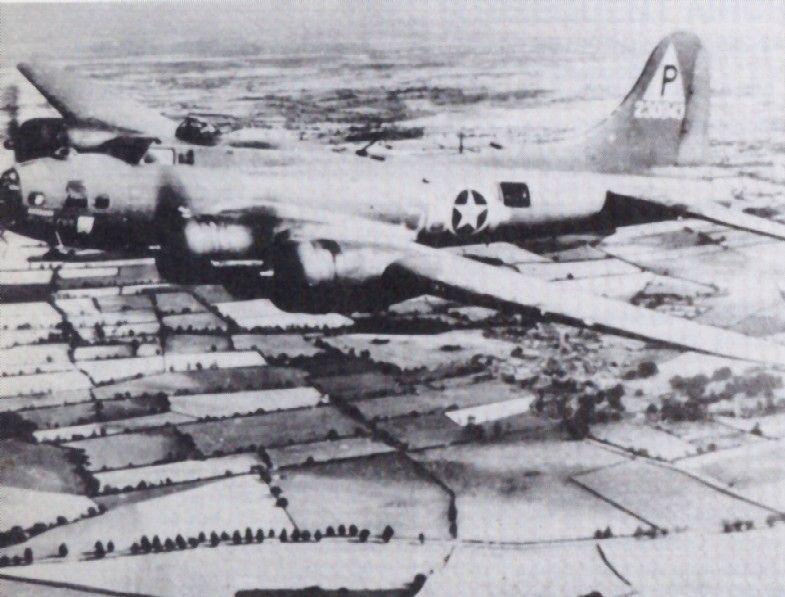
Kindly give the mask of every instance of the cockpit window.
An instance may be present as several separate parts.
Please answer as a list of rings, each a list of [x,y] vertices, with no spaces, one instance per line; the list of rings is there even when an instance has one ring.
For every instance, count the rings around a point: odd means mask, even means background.
[[[64,208],[85,209],[87,208],[87,198],[83,198],[67,197],[64,202]]]
[[[500,184],[504,206],[515,208],[523,208],[530,207],[531,203],[530,193],[527,184],[516,182],[502,182]]]

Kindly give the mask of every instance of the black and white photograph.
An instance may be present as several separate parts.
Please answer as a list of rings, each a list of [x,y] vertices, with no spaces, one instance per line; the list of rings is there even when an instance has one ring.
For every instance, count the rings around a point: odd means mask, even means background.
[[[94,2],[0,2],[0,595],[11,597],[298,597],[626,597],[785,596],[785,2],[728,0],[655,1],[107,0]]]

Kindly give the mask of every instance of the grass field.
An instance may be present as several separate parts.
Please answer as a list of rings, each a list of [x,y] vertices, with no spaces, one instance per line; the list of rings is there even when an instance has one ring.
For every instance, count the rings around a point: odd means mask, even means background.
[[[628,421],[618,421],[612,423],[592,425],[591,430],[592,435],[601,441],[632,451],[638,452],[645,451],[649,456],[670,461],[696,454],[697,448],[688,442],[676,436],[644,424]]]
[[[746,595],[782,595],[783,581],[779,571],[782,567],[782,554],[785,549],[785,526],[780,525],[763,531],[726,534],[702,533],[685,533],[654,541],[623,540],[603,543],[603,547],[609,560],[632,584],[640,595],[676,595],[687,597]]]
[[[194,536],[201,532],[243,530],[247,527],[271,529],[293,528],[283,509],[275,507],[275,500],[269,492],[269,487],[255,476],[244,475],[233,478],[202,485],[195,488],[173,493],[149,500],[116,507],[104,514],[52,529],[31,539],[26,543],[39,558],[55,554],[60,543],[66,543],[69,549],[69,559],[81,559],[86,552],[92,552],[96,541],[113,541],[118,552],[125,552],[145,533],[150,539],[157,534],[163,540],[181,534],[185,537]],[[120,561],[130,566],[136,558]],[[199,516],[193,516],[195,504],[199,509]]]
[[[134,356],[130,343],[116,343],[116,344],[81,346],[74,348],[74,361],[91,360],[103,360],[117,358],[129,358]]]
[[[288,446],[279,448],[271,448],[266,451],[272,460],[273,466],[277,468],[355,458],[393,451],[395,449],[385,444],[363,437],[359,438],[348,438]]]
[[[2,504],[2,519],[0,519],[0,530],[5,531],[16,525],[26,529],[37,523],[53,524],[60,515],[70,521],[86,514],[89,508],[96,508],[96,504],[86,497],[69,493],[41,491],[24,488],[19,488],[3,485],[0,489],[0,504]]]
[[[185,292],[170,292],[166,293],[159,293],[155,295],[155,299],[157,307],[163,314],[167,315],[193,313],[206,312],[205,307],[190,294]]]
[[[289,357],[310,356],[320,353],[321,349],[315,347],[312,342],[301,335],[295,334],[238,334],[231,337],[236,349],[241,350],[252,349],[257,350],[267,357],[276,357],[284,355]]]
[[[429,538],[449,538],[449,526],[447,515],[449,504],[449,495],[435,483],[423,477],[405,457],[397,454],[384,454],[353,460],[319,464],[281,471],[279,483],[289,501],[288,511],[298,525],[303,528],[324,530],[327,525],[355,524],[360,528],[368,528],[377,532],[389,523],[394,529],[397,536],[415,539],[421,531]]]
[[[405,390],[395,377],[376,371],[363,372],[341,375],[333,375],[326,377],[314,377],[311,382],[325,394],[350,400],[354,400],[369,397],[376,397],[401,393]]]
[[[332,430],[339,437],[354,436],[364,432],[361,425],[344,415],[333,406],[321,406],[313,408],[293,411],[281,411],[260,415],[241,417],[210,422],[203,422],[178,426],[179,431],[192,437],[197,448],[205,455],[227,454],[237,450],[255,447],[276,447],[299,443],[324,440]]]
[[[159,427],[169,424],[177,424],[192,421],[193,417],[171,412],[106,421],[96,422],[80,425],[35,431],[34,436],[39,442],[46,441],[66,441],[87,438],[94,434],[99,435],[113,435],[133,430]]]
[[[154,394],[161,392],[170,395],[175,393],[186,394],[229,392],[258,389],[269,389],[302,386],[306,385],[307,374],[299,369],[288,367],[265,367],[239,367],[223,369],[168,373],[161,375],[155,375],[101,387],[94,389],[93,393],[97,399],[105,399],[128,393],[134,397],[147,393]]]
[[[152,311],[153,307],[152,301],[150,295],[139,294],[134,295],[100,296],[94,299],[100,311],[108,313],[111,312],[122,312],[139,310],[148,311]]]
[[[195,353],[221,351],[230,350],[231,346],[227,337],[218,335],[186,334],[173,334],[166,337],[164,348],[164,353]],[[239,350],[244,350],[245,348],[238,347]]]
[[[240,328],[248,330],[262,329],[281,330],[319,330],[325,328],[340,328],[352,325],[352,320],[336,313],[320,314],[290,313],[277,308],[269,299],[256,299],[254,300],[229,302],[216,304],[215,306],[223,316],[232,319]]]
[[[0,398],[52,393],[62,388],[66,388],[70,390],[89,389],[93,385],[85,374],[75,369],[65,371],[28,375],[9,376],[2,378],[0,385]]]
[[[22,409],[33,409],[74,404],[91,400],[91,393],[89,388],[81,388],[83,389],[56,391],[51,393],[26,396],[8,397],[0,398],[0,412],[5,411],[16,411]]]
[[[56,344],[45,344],[0,350],[0,375],[14,375],[61,371],[72,369],[68,353],[69,348],[67,344],[58,343]]]
[[[195,417],[229,417],[238,414],[247,414],[259,411],[267,412],[315,406],[322,400],[322,395],[316,389],[309,387],[297,387],[297,388],[248,391],[244,392],[179,396],[169,397],[170,407],[173,411]]]
[[[223,332],[228,331],[228,324],[220,318],[212,313],[206,312],[201,313],[168,315],[163,316],[161,321],[164,326],[176,332]]]
[[[443,411],[517,398],[523,395],[523,391],[516,387],[496,380],[482,383],[472,383],[471,379],[464,379],[462,385],[450,385],[441,389],[419,388],[416,394],[408,394],[373,399],[359,400],[353,403],[368,420],[384,419],[415,414],[423,414]]]
[[[112,557],[97,561],[37,564],[13,570],[17,577],[48,579],[77,584],[88,582],[91,586],[126,594],[158,595],[164,597],[188,595],[234,595],[238,592],[257,589],[286,590],[311,588],[364,590],[400,588],[410,583],[417,574],[426,574],[441,566],[450,549],[442,543],[419,545],[402,542],[360,544],[343,540],[324,540],[319,543],[282,544],[266,541],[262,544],[235,546],[221,546],[216,549],[202,548],[187,551],[126,558]]]
[[[574,477],[579,483],[652,523],[667,529],[681,528],[720,532],[724,520],[750,520],[759,525],[769,513],[765,509],[754,506],[711,487],[678,471],[636,460],[578,475]]]
[[[0,440],[0,485],[44,491],[77,494],[84,494],[86,489],[82,479],[75,473],[70,450],[58,447],[24,443],[12,440]]]
[[[109,486],[118,489],[122,489],[128,486],[136,488],[142,480],[148,485],[163,483],[169,480],[173,483],[210,478],[224,475],[228,471],[234,474],[247,473],[254,466],[262,464],[255,454],[238,454],[204,460],[187,460],[178,462],[125,469],[94,474],[100,483],[100,490],[104,491]]]
[[[437,571],[428,581],[418,596],[431,597],[450,595],[556,596],[567,597],[595,595],[612,596],[630,595],[631,588],[626,585],[604,565],[593,543],[575,543],[507,548],[488,545],[460,545],[453,553],[448,564]]]
[[[377,426],[410,449],[417,449],[449,445],[457,442],[469,440],[470,436],[465,429],[455,423],[442,413],[428,415],[400,417],[379,422]]]
[[[63,427],[75,425],[87,421],[92,420],[95,414],[95,404],[90,402],[71,405],[31,409],[33,410],[23,411],[19,413],[23,418],[36,424],[39,429],[48,429],[56,426]]]
[[[482,330],[469,330],[427,335],[389,335],[355,334],[332,337],[325,339],[329,344],[343,352],[353,351],[357,354],[365,350],[369,351],[371,359],[396,365],[402,369],[417,369],[424,368],[430,370],[453,363],[470,361],[475,355],[485,355],[503,359],[508,358],[515,345],[506,341],[484,337]]]
[[[698,456],[680,461],[678,467],[711,479],[730,487],[732,491],[749,499],[781,511],[785,511],[785,440],[762,442]]]
[[[612,464],[625,459],[602,449],[583,442],[565,441],[539,441],[528,443],[498,443],[483,445],[460,446],[417,453],[412,456],[455,492],[457,500],[457,525],[459,538],[471,540],[522,542],[591,538],[597,530],[603,530],[609,526],[615,534],[632,533],[642,522],[616,508],[569,481],[574,473]]]
[[[89,460],[88,468],[92,471],[100,471],[105,468],[109,469],[120,468],[128,466],[140,466],[152,464],[165,459],[186,459],[192,454],[179,436],[171,430],[162,428],[157,430],[141,431],[133,433],[107,436],[70,442],[64,445],[68,447],[82,449]]]

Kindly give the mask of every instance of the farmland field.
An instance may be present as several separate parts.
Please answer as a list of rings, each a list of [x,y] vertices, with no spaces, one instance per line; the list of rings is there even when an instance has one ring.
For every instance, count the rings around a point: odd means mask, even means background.
[[[717,452],[709,453],[680,461],[679,467],[719,482],[730,487],[732,491],[742,496],[780,511],[785,511],[785,440],[760,442],[754,444]]]
[[[212,313],[206,312],[202,313],[170,315],[162,316],[162,325],[176,332],[190,332],[194,331],[215,332],[224,332],[228,331],[228,325],[221,319]]]
[[[470,379],[463,385],[450,385],[442,389],[419,388],[416,394],[410,394],[354,401],[353,406],[357,407],[364,416],[371,420],[392,418],[409,415],[414,413],[423,414],[461,408],[520,397],[522,390],[512,385],[497,381],[482,383],[472,383]]]
[[[325,394],[351,400],[369,397],[375,397],[393,394],[398,394],[403,391],[403,387],[393,376],[375,371],[367,371],[358,373],[342,375],[334,375],[326,377],[316,377],[312,379],[313,384]]]
[[[369,438],[362,437],[358,438],[347,438],[287,446],[279,448],[269,448],[267,452],[273,464],[277,468],[355,458],[393,451],[394,449],[386,444],[375,441]]]
[[[170,292],[168,293],[158,293],[155,297],[157,308],[166,315],[206,312],[205,307],[190,294],[185,292]]]
[[[145,501],[119,506],[101,515],[52,529],[31,539],[27,543],[39,557],[55,554],[61,542],[69,546],[69,559],[81,559],[84,552],[92,552],[95,541],[113,541],[118,551],[125,552],[145,533],[150,538],[157,534],[162,540],[181,534],[186,537],[196,535],[200,532],[243,530],[247,527],[281,530],[292,526],[284,511],[277,507],[267,485],[255,476],[245,475],[218,481]],[[202,509],[198,518],[192,515],[193,504],[210,504]]]
[[[164,353],[195,353],[221,351],[225,351],[231,349],[229,341],[225,336],[215,335],[189,334],[173,334],[167,336],[164,348]],[[239,350],[244,350],[245,348],[238,347]]]
[[[88,468],[94,471],[152,464],[165,459],[185,459],[191,456],[191,452],[180,437],[170,429],[159,429],[74,441],[64,445],[83,450],[89,460]]]
[[[649,522],[668,529],[683,528],[720,532],[724,520],[751,520],[758,525],[770,513],[764,509],[754,506],[710,487],[678,471],[636,460],[575,476],[577,482],[604,497],[618,504]]]
[[[281,544],[268,542],[237,547],[226,546],[127,558],[107,558],[103,560],[45,564],[37,564],[13,570],[18,577],[48,579],[83,585],[87,578],[91,586],[128,594],[159,595],[163,597],[180,597],[184,595],[234,595],[241,591],[257,589],[262,590],[305,590],[316,586],[334,590],[343,588],[355,591],[404,587],[418,574],[424,574],[443,565],[443,560],[450,550],[441,543],[418,545],[402,542],[360,544],[343,540],[323,541],[319,543]],[[264,526],[263,517],[256,516],[260,526]]]
[[[6,349],[0,351],[0,374],[7,375],[13,375],[60,371],[68,370],[73,368],[68,356],[68,344],[42,344],[41,345],[29,346]]]
[[[120,489],[130,486],[134,488],[142,481],[149,485],[164,483],[169,480],[173,483],[210,478],[224,475],[228,470],[235,474],[247,473],[253,467],[262,463],[255,454],[238,454],[203,460],[187,460],[171,463],[133,468],[94,474],[101,484],[100,490],[103,491],[109,486]]]
[[[422,452],[412,455],[456,493],[457,501],[457,525],[459,538],[474,540],[525,542],[565,539],[590,538],[597,531],[610,527],[615,534],[631,533],[643,523],[572,483],[569,476],[577,472],[624,461],[625,459],[600,448],[581,442],[559,441],[544,441],[533,443],[498,443],[483,445],[459,446]]]
[[[16,411],[22,409],[38,408],[67,405],[84,402],[91,400],[90,388],[81,388],[83,389],[57,391],[50,393],[27,396],[9,397],[0,398],[0,411]]]
[[[430,335],[389,335],[355,334],[331,337],[324,341],[343,352],[353,350],[358,354],[366,349],[374,361],[390,363],[402,369],[418,369],[423,368],[431,370],[450,363],[470,361],[475,355],[488,355],[503,359],[508,358],[515,345],[506,341],[487,338],[481,330],[456,331]]]
[[[405,457],[397,454],[385,454],[353,460],[312,465],[281,471],[278,483],[289,501],[288,511],[299,527],[311,529],[353,524],[378,531],[389,523],[399,537],[415,538],[421,531],[429,538],[449,538],[449,525],[447,517],[450,496],[436,484],[423,477]]]
[[[71,426],[92,420],[95,414],[95,404],[91,402],[86,402],[72,405],[39,408],[18,412],[23,418],[36,424],[39,430],[51,428],[56,426],[60,427]]]
[[[315,347],[312,342],[301,335],[297,334],[238,334],[231,337],[236,349],[241,350],[252,349],[257,350],[267,357],[274,357],[285,355],[289,357],[310,356],[320,353],[321,349]]]
[[[93,435],[113,435],[137,429],[159,427],[169,424],[177,424],[192,421],[193,417],[171,412],[162,413],[116,420],[96,422],[80,425],[35,431],[34,435],[39,442],[50,441],[64,441],[87,438]]]
[[[67,388],[71,390],[88,389],[93,385],[87,376],[83,373],[74,369],[58,372],[16,376],[9,376],[2,378],[0,385],[0,398],[38,394],[51,394],[61,388]]]
[[[59,447],[29,444],[11,440],[0,440],[0,474],[0,485],[44,491],[84,494],[86,490],[83,480],[75,473],[72,458],[73,452]]]
[[[361,425],[345,416],[333,406],[322,406],[313,408],[293,411],[282,411],[210,422],[202,422],[177,426],[181,432],[192,437],[197,448],[205,455],[216,455],[229,453],[239,449],[247,449],[253,447],[275,447],[299,443],[324,440],[332,430],[339,437],[347,437],[365,433]]]
[[[330,328],[339,328],[349,326],[353,323],[351,319],[335,313],[321,314],[289,313],[276,307],[269,299],[256,299],[252,300],[215,304],[216,307],[222,315],[235,321],[239,327],[248,330],[264,329],[291,330],[300,330]]]
[[[592,435],[601,441],[632,451],[645,451],[649,456],[671,461],[675,459],[687,457],[696,453],[697,448],[685,440],[661,430],[642,424],[623,421],[593,425],[591,431]]]
[[[86,497],[69,493],[40,491],[31,489],[6,486],[0,486],[0,504],[2,504],[2,518],[0,522],[0,531],[5,531],[16,525],[26,529],[40,522],[47,524],[54,523],[60,515],[70,521],[86,514],[89,508],[95,508],[96,504]],[[35,504],[35,508],[31,508],[31,504]]]
[[[101,387],[93,389],[96,399],[105,399],[129,393],[134,397],[146,393],[185,394],[224,392],[232,392],[244,390],[293,387],[306,385],[306,373],[298,369],[287,367],[241,367],[222,369],[160,374]]]
[[[410,449],[417,449],[449,445],[458,442],[470,440],[471,436],[467,430],[455,423],[442,413],[410,417],[400,417],[379,422],[377,426]]]
[[[169,398],[170,408],[174,411],[194,417],[228,417],[237,414],[249,414],[260,410],[267,412],[315,406],[321,401],[322,396],[315,388],[305,387],[263,390],[229,393],[188,395],[184,396],[173,396]]]
[[[604,565],[594,545],[590,543],[569,543],[567,544],[541,545],[502,549],[494,546],[463,544],[456,549],[447,565],[436,571],[419,594],[424,597],[436,597],[447,595],[550,596],[570,597],[584,595],[622,596],[630,594],[630,589]]]
[[[152,311],[153,307],[151,299],[149,295],[138,294],[134,295],[100,296],[94,299],[100,311],[105,312],[121,312],[141,310],[144,311]]]

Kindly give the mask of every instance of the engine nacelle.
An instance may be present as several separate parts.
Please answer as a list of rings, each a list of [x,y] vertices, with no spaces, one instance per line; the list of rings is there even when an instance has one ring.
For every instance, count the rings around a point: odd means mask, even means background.
[[[306,242],[286,242],[276,247],[272,254],[272,264],[275,274],[274,278],[275,300],[284,308],[317,312],[335,311],[340,312],[371,311],[385,307],[409,295],[408,291],[398,287],[385,277],[388,267],[401,255],[397,252],[373,247],[360,247],[344,246],[330,239]]]

